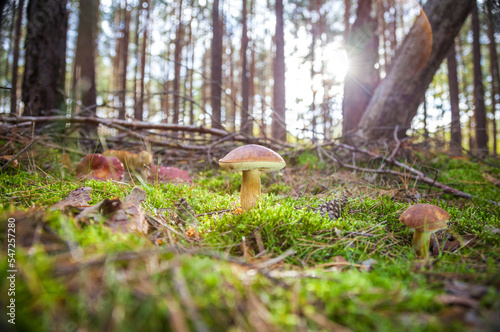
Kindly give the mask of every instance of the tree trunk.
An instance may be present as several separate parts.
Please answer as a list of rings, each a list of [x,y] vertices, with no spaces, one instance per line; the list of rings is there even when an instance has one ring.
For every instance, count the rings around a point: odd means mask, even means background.
[[[397,55],[392,62],[391,67],[387,75],[375,91],[361,120],[358,140],[367,142],[373,140],[392,137],[396,126],[399,128],[399,133],[401,137],[410,126],[429,84],[442,61],[449,51],[455,37],[458,33],[473,5],[473,0],[429,0],[400,47]]]
[[[481,62],[480,39],[480,31],[477,4],[475,0],[472,11],[472,21],[473,43],[474,80],[474,97],[475,111],[474,111],[476,127],[475,126],[476,138],[476,144],[479,154],[483,155],[488,154],[488,139],[487,132],[486,113],[484,99],[484,92],[482,71]]]
[[[141,0],[137,9],[135,24],[135,29],[134,44],[135,50],[134,55],[135,61],[134,71],[133,90],[134,112],[134,118],[138,120],[139,113],[143,113],[138,111],[139,105],[138,89],[137,86],[139,71],[139,64],[140,62],[139,57],[139,53],[140,45],[139,47],[140,39],[140,19],[142,12],[141,8],[142,8],[141,4],[144,2]]]
[[[491,97],[492,109],[491,109],[493,120],[492,136],[493,140],[493,154],[496,158],[497,154],[497,129],[496,106],[500,101],[497,97],[497,95],[500,95],[500,82],[499,61],[497,52],[496,48],[496,44],[494,32],[493,20],[494,18],[492,10],[492,5],[491,0],[485,1],[487,17],[488,29],[489,44],[490,58],[490,72],[492,77],[491,92]]]
[[[182,8],[183,2],[182,0],[178,2],[179,9],[178,14],[178,24],[176,32],[175,46],[174,55],[174,67],[173,96],[173,118],[172,122],[175,124],[179,124],[180,102],[180,80],[181,80],[180,76],[182,56],[182,52],[184,35],[184,28],[182,22]]]
[[[95,59],[97,50],[98,19],[98,14],[99,0],[80,0],[78,34],[75,55],[72,83],[72,91],[74,97],[73,104],[77,100],[81,100],[81,110],[78,112],[80,116],[85,116],[94,117],[96,114],[96,101],[97,97],[96,86]],[[86,128],[92,132],[96,132],[96,126],[87,126]]]
[[[10,109],[10,113],[13,115],[17,115],[17,101],[18,71],[19,59],[20,47],[21,33],[22,21],[24,9],[24,0],[19,0],[17,12],[18,16],[15,25],[14,48],[13,53],[12,76],[11,92]]]
[[[453,44],[447,57],[448,74],[449,86],[450,100],[451,110],[451,126],[450,130],[451,134],[450,145],[450,152],[455,155],[461,155],[462,151],[462,144],[461,125],[460,120],[459,97],[458,77],[457,72],[457,65],[456,56],[455,45]]]
[[[142,3],[146,6],[142,5],[146,12],[146,15],[143,28],[142,44],[140,72],[141,76],[139,88],[139,95],[138,108],[136,114],[136,118],[141,121],[144,117],[144,106],[143,108],[145,97],[145,71],[146,67],[148,38],[149,38],[148,33],[148,29],[150,17],[150,13],[151,9],[150,8],[151,4],[149,0],[146,0]]]
[[[344,15],[344,40],[347,45],[347,41],[350,31],[350,18],[351,4],[351,0],[344,0],[344,10],[345,8]]]
[[[119,104],[119,119],[125,119],[126,115],[126,108],[127,86],[127,74],[128,60],[129,46],[130,28],[131,14],[129,10],[127,10],[127,0],[123,9],[122,7],[123,15],[123,25],[121,42],[120,75],[120,81]]]
[[[249,81],[248,58],[247,54],[248,46],[247,23],[247,0],[242,0],[242,25],[243,23],[242,32],[241,52],[242,66],[242,72],[241,76],[242,82],[242,89],[241,94],[242,98],[241,117],[241,133],[247,136],[252,136],[253,132],[253,127],[249,112]]]
[[[360,0],[358,4],[356,20],[352,26],[347,41],[347,51],[349,55],[349,71],[345,79],[343,107],[343,135],[347,136],[356,130],[376,87],[379,82],[378,72],[374,65],[378,62],[378,36],[376,35],[377,25],[376,20],[371,17],[372,0]]]
[[[213,5],[212,19],[213,35],[212,45],[211,66],[211,96],[212,118],[212,128],[222,129],[221,116],[221,106],[222,84],[222,52],[223,48],[222,41],[222,21],[219,17],[219,0],[214,0]]]
[[[271,130],[272,138],[282,142],[286,141],[286,119],[285,96],[285,72],[284,49],[284,33],[283,10],[283,0],[276,0],[275,6],[276,12],[275,48],[274,71],[274,88],[273,97],[274,109],[272,115],[272,123]]]
[[[25,106],[24,115],[30,116],[53,115],[66,112],[66,107],[64,90],[65,86],[65,65],[66,45],[68,21],[67,0],[30,0],[27,9],[27,33],[25,41],[25,67],[22,88],[22,99]]]

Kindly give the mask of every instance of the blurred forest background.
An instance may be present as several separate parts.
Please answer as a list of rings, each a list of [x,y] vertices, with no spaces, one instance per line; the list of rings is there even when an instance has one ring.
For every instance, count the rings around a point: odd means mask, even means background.
[[[348,138],[359,130],[366,133],[368,125],[381,126],[382,122],[366,115],[368,111],[392,122],[365,138],[392,138],[394,133],[439,139],[454,153],[462,153],[462,149],[496,156],[498,152],[498,111],[500,104],[498,58],[498,39],[500,28],[498,0],[471,1],[353,0],[278,0],[274,1],[252,0],[182,0],[178,1],[146,0],[19,0],[2,2],[0,69],[0,114],[22,116],[77,116],[152,122],[221,129],[248,137],[267,138],[277,141],[294,143],[304,141],[327,142],[341,137]],[[87,129],[90,133],[96,128],[93,122]],[[411,49],[424,55],[412,56]],[[420,15],[422,6],[426,15]]]

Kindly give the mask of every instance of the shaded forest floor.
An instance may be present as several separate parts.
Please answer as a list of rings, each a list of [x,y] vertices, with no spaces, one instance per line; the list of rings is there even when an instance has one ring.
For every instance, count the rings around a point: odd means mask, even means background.
[[[131,182],[76,180],[73,169],[81,157],[55,145],[51,148],[34,146],[19,159],[19,164],[0,173],[0,221],[2,250],[0,260],[0,301],[4,309],[9,301],[8,258],[15,258],[16,278],[15,282],[16,330],[125,331],[157,330],[236,331],[458,331],[469,330],[492,331],[500,329],[500,208],[490,201],[500,202],[500,169],[489,162],[450,157],[427,149],[403,148],[396,157],[420,169],[425,169],[440,182],[473,195],[472,199],[459,198],[411,180],[401,171],[399,176],[348,171],[323,158],[315,149],[291,149],[280,151],[288,165],[280,174],[272,173],[262,175],[263,196],[257,209],[242,213],[238,210],[241,175],[223,172],[217,165],[196,165],[170,161],[168,166],[178,166],[190,172],[192,183],[147,183],[139,176],[131,174]],[[425,262],[417,259],[411,246],[412,232],[397,219],[414,202],[431,203],[444,208],[451,216],[448,230],[439,231],[431,247],[431,259]],[[140,205],[148,223],[148,235],[112,225],[113,215],[104,211],[118,201],[124,204],[135,186],[145,190],[145,201]],[[317,207],[327,201],[340,199],[344,194],[348,200],[336,220],[320,214]],[[15,218],[16,242],[15,257],[7,251],[8,218]],[[89,202],[77,197],[73,202],[64,201],[68,194],[83,187]],[[81,211],[104,200],[109,203],[82,217]],[[382,163],[367,159],[358,161],[358,165],[378,169]],[[13,330],[6,315],[1,316],[2,331]]]

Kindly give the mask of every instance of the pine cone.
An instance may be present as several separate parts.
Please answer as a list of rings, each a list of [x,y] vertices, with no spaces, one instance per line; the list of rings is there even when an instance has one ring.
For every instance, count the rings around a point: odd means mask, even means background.
[[[331,220],[335,220],[339,218],[343,209],[347,203],[348,199],[347,196],[343,195],[340,199],[334,199],[326,202],[318,206],[316,209],[324,218],[327,214]]]

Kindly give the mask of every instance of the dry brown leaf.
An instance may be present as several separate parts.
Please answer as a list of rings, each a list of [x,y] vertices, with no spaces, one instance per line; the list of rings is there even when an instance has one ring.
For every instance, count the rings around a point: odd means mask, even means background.
[[[442,294],[442,295],[437,296],[436,300],[440,303],[446,305],[458,305],[466,307],[476,308],[480,305],[478,301],[465,296],[459,296],[446,294]]]
[[[108,221],[111,228],[114,229],[124,231],[137,231],[147,235],[149,226],[141,206],[141,203],[145,200],[146,194],[144,190],[138,187],[134,187],[130,193],[125,199],[123,203],[122,209],[118,210],[114,216]]]
[[[90,193],[92,189],[89,187],[81,187],[69,193],[65,198],[51,206],[50,210],[63,210],[66,208],[85,208],[91,206],[87,202],[91,200]]]

